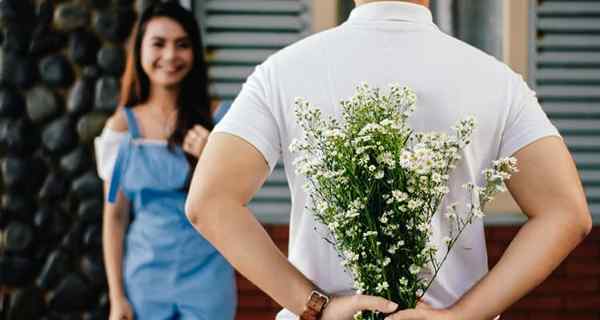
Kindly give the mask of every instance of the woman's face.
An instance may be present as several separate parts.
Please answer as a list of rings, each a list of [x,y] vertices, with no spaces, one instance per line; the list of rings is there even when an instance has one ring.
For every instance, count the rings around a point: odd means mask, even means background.
[[[148,21],[141,45],[141,64],[143,69],[146,73],[152,85],[158,85],[168,87],[177,87],[192,68],[194,60],[194,55],[191,42],[188,35],[180,24],[174,20],[166,17],[157,17]]]

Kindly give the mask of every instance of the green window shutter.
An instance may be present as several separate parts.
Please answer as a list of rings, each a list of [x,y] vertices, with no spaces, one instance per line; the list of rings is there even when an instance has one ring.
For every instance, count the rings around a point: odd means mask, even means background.
[[[532,1],[531,13],[530,70],[531,85],[536,88],[542,107],[562,134],[576,162],[587,196],[591,211],[595,219],[600,218],[600,1],[547,0],[543,1]]]
[[[253,71],[256,65],[264,61],[269,55],[309,34],[311,30],[310,11],[310,0],[206,0],[193,3],[201,22],[209,65],[210,91],[212,96],[222,101],[230,102],[237,96],[245,80]],[[263,187],[254,197],[249,206],[262,222],[271,223],[285,223],[289,222],[290,202],[290,193],[282,164],[279,163]]]
[[[270,55],[280,49],[302,38],[310,31],[309,10],[309,2],[304,0],[208,0],[202,2],[204,36],[208,54],[209,66],[209,76],[212,82],[211,93],[220,99],[226,101],[233,100],[240,90],[243,83],[253,70],[256,65],[262,62]]]

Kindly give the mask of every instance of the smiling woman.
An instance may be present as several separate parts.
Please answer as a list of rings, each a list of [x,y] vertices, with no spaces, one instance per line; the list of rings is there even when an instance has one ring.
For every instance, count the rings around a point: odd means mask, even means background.
[[[188,74],[192,67],[194,62],[193,52],[190,39],[184,30],[178,23],[171,19],[166,17],[159,17],[151,20],[146,27],[146,33],[142,42],[142,50],[141,63],[144,70],[150,79],[153,86],[173,87],[178,85],[181,80]]]
[[[103,226],[103,247],[111,302],[110,320],[155,319],[207,319],[232,320],[235,312],[236,298],[233,270],[221,255],[203,238],[197,234],[186,218],[183,209],[191,172],[203,150],[209,131],[213,128],[207,86],[206,68],[198,25],[190,12],[174,2],[152,4],[143,13],[132,35],[127,67],[122,81],[121,104],[96,142],[99,174],[104,181],[107,200],[104,205]]]

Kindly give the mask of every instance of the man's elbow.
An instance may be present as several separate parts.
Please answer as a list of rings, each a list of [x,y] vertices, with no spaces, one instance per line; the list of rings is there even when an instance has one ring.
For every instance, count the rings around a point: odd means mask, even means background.
[[[586,201],[581,202],[570,207],[570,211],[565,208],[565,211],[573,213],[564,217],[568,220],[564,221],[570,226],[571,233],[578,237],[581,241],[591,232],[593,225],[592,218],[588,207]]]
[[[582,210],[579,214],[579,222],[581,235],[582,239],[586,237],[592,230],[593,226],[593,223],[591,215],[589,211],[586,206],[584,210]]]
[[[209,205],[208,201],[203,201],[197,197],[193,197],[189,195],[185,203],[185,214],[188,220],[196,229],[200,229],[203,224],[203,212],[211,212],[205,208]]]

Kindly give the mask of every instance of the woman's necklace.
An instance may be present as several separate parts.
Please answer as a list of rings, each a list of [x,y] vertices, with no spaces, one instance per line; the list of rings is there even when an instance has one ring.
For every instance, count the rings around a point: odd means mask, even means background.
[[[159,124],[161,132],[161,136],[167,139],[170,135],[172,131],[174,124],[171,120],[171,119],[175,113],[176,114],[177,110],[178,109],[174,108],[171,110],[165,115],[165,113],[156,114],[157,121]],[[162,121],[157,120],[162,118]]]

